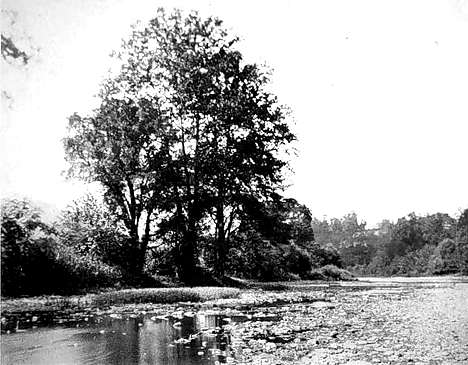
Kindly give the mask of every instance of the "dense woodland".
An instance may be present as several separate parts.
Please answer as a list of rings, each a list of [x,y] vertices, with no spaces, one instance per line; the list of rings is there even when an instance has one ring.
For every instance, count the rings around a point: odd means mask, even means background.
[[[420,275],[468,273],[468,209],[465,209],[457,219],[447,214],[439,213],[423,216],[412,213],[393,222],[385,220],[380,223],[377,228],[367,228],[366,223],[359,220],[356,214],[349,214],[340,219],[320,220],[314,219],[312,223],[316,239],[328,248],[336,249],[339,253],[343,266],[354,273],[361,275]]]
[[[167,280],[188,285],[227,284],[231,276],[265,281],[330,278],[336,268],[344,267],[357,274],[383,275],[408,274],[440,274],[468,271],[468,209],[455,219],[443,213],[422,217],[411,214],[393,223],[386,220],[376,229],[370,229],[353,214],[339,219],[319,220],[301,203],[283,196],[285,174],[289,171],[288,161],[295,137],[290,128],[289,112],[269,90],[269,71],[262,66],[247,63],[237,48],[238,38],[230,35],[216,18],[201,19],[197,14],[166,13],[161,9],[147,25],[136,24],[131,35],[113,55],[113,70],[103,82],[99,93],[100,105],[89,115],[70,115],[68,134],[64,140],[65,154],[70,167],[68,176],[99,185],[101,190],[75,201],[54,222],[46,222],[40,210],[31,201],[10,199],[2,202],[2,295],[11,295],[73,292],[100,287],[160,285]]]

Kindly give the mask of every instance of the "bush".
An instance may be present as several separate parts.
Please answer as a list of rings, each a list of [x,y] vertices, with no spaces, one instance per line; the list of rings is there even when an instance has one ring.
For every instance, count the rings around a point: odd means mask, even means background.
[[[317,243],[313,243],[310,249],[309,249],[313,267],[317,268],[322,267],[326,265],[333,265],[338,267],[342,267],[342,261],[340,256],[337,250],[331,246],[327,247],[324,247]]]
[[[461,271],[460,259],[463,255],[460,249],[460,245],[451,239],[445,239],[440,242],[434,251],[434,256],[431,268],[433,274],[452,274]]]
[[[327,265],[318,269],[312,270],[307,274],[305,278],[309,280],[325,280],[330,281],[328,280],[339,281],[351,281],[356,280],[353,274],[346,270],[337,267],[333,265]]]
[[[72,248],[62,245],[58,245],[56,249],[56,255],[55,260],[52,264],[55,268],[55,275],[61,275],[61,280],[55,280],[55,286],[54,290],[66,293],[71,293],[79,289],[85,289],[103,287],[112,287],[119,283],[122,279],[121,272],[115,267],[108,265],[97,259],[88,255],[78,255]]]
[[[282,249],[278,245],[274,244],[268,240],[263,239],[256,231],[247,231],[236,237],[228,253],[229,259],[227,263],[227,270],[229,274],[243,278],[264,281],[274,281],[283,280],[287,277],[286,272],[286,267]]]
[[[291,245],[286,252],[284,259],[286,265],[286,269],[289,274],[290,278],[298,277],[300,278],[312,269],[312,262],[310,254],[306,250],[301,248],[294,244]]]
[[[42,221],[40,210],[26,200],[2,200],[1,245],[2,281],[1,294],[7,296],[30,295],[57,293],[71,293],[87,288],[103,286],[112,286],[120,280],[121,276],[118,270],[87,255],[80,256],[71,248],[59,243],[53,229]]]
[[[57,225],[57,232],[60,242],[67,246],[72,247],[75,252],[81,255],[94,257],[107,264],[113,266],[117,266],[124,271],[130,271],[130,266],[131,262],[128,259],[133,253],[131,245],[128,238],[124,233],[125,229],[119,224],[115,215],[106,206],[104,202],[91,194],[87,194],[67,207],[62,213]]]
[[[29,290],[36,285],[37,274],[46,275],[50,274],[51,268],[47,265],[43,265],[53,257],[52,246],[50,238],[53,232],[40,218],[41,211],[27,200],[10,199],[1,201],[1,251],[2,295],[16,295]]]

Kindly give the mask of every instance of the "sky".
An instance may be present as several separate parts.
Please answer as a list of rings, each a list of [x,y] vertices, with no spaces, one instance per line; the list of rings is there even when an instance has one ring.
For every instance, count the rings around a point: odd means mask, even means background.
[[[3,98],[0,131],[0,192],[2,197],[24,196],[61,209],[92,187],[65,178],[63,171],[67,168],[61,140],[66,135],[67,117],[75,112],[88,114],[98,102],[94,97],[110,65],[109,52],[117,49],[135,21],[148,21],[159,6],[198,10],[201,16],[214,15],[223,20],[226,27],[242,38],[240,48],[246,60],[268,65],[272,70],[272,91],[291,109],[298,141],[296,145],[297,155],[291,162],[294,174],[288,177],[287,195],[307,205],[315,216],[339,217],[352,211],[372,225],[385,218],[395,220],[411,212],[422,214],[445,212],[454,215],[468,206],[468,0],[394,0],[244,1],[48,0],[3,0],[1,8],[16,11],[16,23],[2,21],[2,32],[16,36],[18,47],[34,47],[33,57],[27,67],[2,61],[1,84],[11,98]]]

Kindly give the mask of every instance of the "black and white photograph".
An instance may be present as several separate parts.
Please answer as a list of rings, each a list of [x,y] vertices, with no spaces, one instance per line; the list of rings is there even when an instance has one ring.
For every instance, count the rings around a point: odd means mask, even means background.
[[[1,224],[1,365],[243,365],[468,365],[468,0],[1,0],[0,220]]]

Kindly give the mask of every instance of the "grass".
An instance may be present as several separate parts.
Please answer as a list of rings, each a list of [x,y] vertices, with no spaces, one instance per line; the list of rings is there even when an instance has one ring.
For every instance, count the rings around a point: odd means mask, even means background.
[[[346,270],[337,267],[333,265],[326,265],[326,266],[316,269],[310,271],[307,275],[306,279],[310,280],[339,281],[350,281],[357,280],[353,274]]]
[[[7,314],[33,312],[67,312],[83,310],[89,308],[101,308],[113,305],[135,304],[142,303],[167,304],[182,302],[201,302],[211,300],[239,297],[241,291],[235,288],[217,287],[195,287],[193,288],[157,288],[135,289],[127,289],[80,296],[48,296],[12,299],[2,300],[2,316]]]
[[[240,296],[242,289],[230,287],[177,287],[175,288],[154,288],[134,289],[112,290],[93,294],[66,296],[47,296],[20,298],[2,300],[1,311],[2,316],[37,312],[60,313],[69,313],[92,309],[103,308],[116,305],[148,303],[159,304],[168,304],[182,302],[201,302],[219,299],[236,298]],[[305,279],[326,281],[333,280],[356,280],[354,276],[347,271],[332,265],[328,265],[319,269],[312,270]],[[288,290],[290,286],[286,282],[277,283],[260,283],[247,280],[234,279],[227,285],[233,285],[247,289],[259,289],[269,291],[281,291]]]
[[[193,288],[168,288],[146,289],[129,289],[105,293],[97,294],[92,298],[92,302],[98,306],[105,305],[131,304],[138,303],[162,303],[167,304],[181,302],[199,302],[218,299],[230,298],[239,296],[240,292],[238,289],[221,287],[197,287]]]

